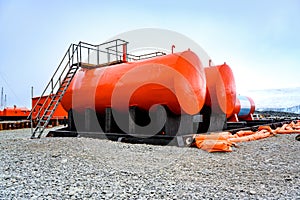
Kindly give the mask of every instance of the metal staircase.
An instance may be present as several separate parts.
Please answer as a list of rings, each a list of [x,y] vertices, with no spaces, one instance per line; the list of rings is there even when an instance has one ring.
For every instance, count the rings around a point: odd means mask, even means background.
[[[67,89],[71,82],[79,67],[80,61],[80,57],[79,53],[80,43],[77,45],[71,44],[64,56],[58,67],[48,83],[42,94],[36,103],[34,107],[33,107],[29,116],[35,118],[37,122],[37,125],[34,130],[31,137],[32,138],[40,138],[44,130],[47,126],[55,111]],[[35,116],[32,116],[34,111],[36,110],[38,105],[42,105]],[[43,102],[41,101],[44,96],[48,96]],[[38,136],[36,137],[36,133]]]
[[[55,111],[67,90],[73,78],[80,67],[89,68],[102,67],[127,61],[127,44],[129,43],[123,40],[117,39],[98,45],[94,45],[83,42],[79,42],[78,44],[71,44],[68,49],[59,65],[51,78],[43,92],[29,114],[28,119],[32,117],[37,123],[37,125],[34,129],[31,138],[33,139],[40,138],[43,132],[49,123]],[[86,58],[85,62],[83,62],[82,58]],[[34,111],[38,109],[37,113]]]

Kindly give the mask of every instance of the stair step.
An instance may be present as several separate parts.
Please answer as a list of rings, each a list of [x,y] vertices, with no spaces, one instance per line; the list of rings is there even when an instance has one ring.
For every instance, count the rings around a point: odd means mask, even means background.
[[[61,86],[58,90],[57,92],[63,92],[65,90],[66,86]]]
[[[50,101],[54,102],[58,100],[60,96],[56,96]]]
[[[61,86],[63,86],[63,84],[66,84],[70,81],[65,81],[61,83]]]
[[[62,95],[62,93],[57,95],[57,99],[59,99]]]
[[[57,96],[59,94],[60,95],[65,91],[63,90],[58,90],[56,94]]]
[[[64,90],[63,88],[62,90],[58,90],[57,93],[59,92],[63,92]]]
[[[55,94],[55,98],[60,98],[63,93],[63,89],[61,92],[60,90],[60,94],[57,94],[58,92]]]
[[[61,85],[59,89],[58,88],[57,92],[63,92],[67,87],[67,85]]]

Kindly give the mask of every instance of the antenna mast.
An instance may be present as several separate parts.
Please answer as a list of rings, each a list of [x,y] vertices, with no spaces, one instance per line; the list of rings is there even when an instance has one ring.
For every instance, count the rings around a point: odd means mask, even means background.
[[[1,103],[0,108],[4,107],[3,106],[3,88],[2,86],[1,93]]]
[[[7,95],[5,93],[4,104],[4,109],[6,107],[7,101]]]

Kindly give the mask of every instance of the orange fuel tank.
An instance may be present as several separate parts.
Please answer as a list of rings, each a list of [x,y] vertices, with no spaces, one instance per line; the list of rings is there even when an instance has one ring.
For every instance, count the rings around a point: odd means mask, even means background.
[[[62,105],[66,111],[72,109],[78,112],[82,112],[88,108],[93,109],[99,113],[104,113],[106,107],[111,107],[119,111],[127,111],[129,106],[136,106],[142,109],[149,110],[153,105],[158,104],[166,106],[175,114],[185,113],[193,115],[199,112],[204,104],[206,92],[206,82],[204,69],[201,62],[196,54],[189,50],[183,52],[171,54],[134,62],[128,62],[105,67],[92,68],[81,68],[76,74],[62,100]]]
[[[221,112],[225,113],[227,117],[231,116],[234,110],[236,102],[236,87],[233,73],[230,67],[225,63],[221,65],[212,66],[205,68],[206,79],[207,85],[207,94],[206,98],[205,105],[211,107],[213,112],[215,111],[218,112],[221,110]]]

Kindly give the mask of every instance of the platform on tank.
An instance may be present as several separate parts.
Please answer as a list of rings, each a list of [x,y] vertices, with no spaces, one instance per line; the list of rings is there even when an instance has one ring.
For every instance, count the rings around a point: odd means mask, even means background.
[[[74,63],[73,66],[77,66],[78,65],[83,68],[93,69],[96,68],[108,66],[119,64],[124,63],[124,61],[120,60],[115,60],[117,61],[113,61],[109,62],[96,65],[97,64],[83,63],[85,62]]]

